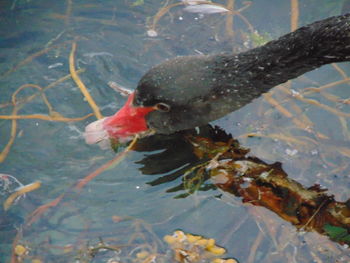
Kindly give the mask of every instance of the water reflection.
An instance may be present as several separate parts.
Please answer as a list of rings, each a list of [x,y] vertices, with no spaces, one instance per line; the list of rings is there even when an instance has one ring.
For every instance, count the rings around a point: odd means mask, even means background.
[[[154,154],[148,155],[138,163],[145,165],[140,170],[145,174],[151,175],[160,174],[167,174],[149,182],[151,186],[170,182],[181,177],[181,183],[167,190],[167,192],[181,192],[176,198],[184,198],[198,191],[204,191],[217,188],[241,198],[243,203],[264,207],[272,211],[285,220],[293,224],[298,230],[307,231],[314,231],[327,236],[337,243],[350,245],[350,199],[345,202],[335,201],[334,196],[327,194],[327,189],[323,189],[317,184],[310,187],[306,187],[294,180],[290,179],[280,163],[267,164],[255,156],[248,155],[249,150],[241,147],[238,141],[217,127],[207,126],[195,130],[176,134],[172,136],[155,136],[144,139],[137,144],[136,150],[149,152],[163,150]]]

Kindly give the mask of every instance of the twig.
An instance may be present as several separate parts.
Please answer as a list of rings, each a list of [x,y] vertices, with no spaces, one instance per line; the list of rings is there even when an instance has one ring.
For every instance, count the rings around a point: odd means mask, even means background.
[[[5,201],[3,205],[4,212],[5,211],[7,211],[11,206],[16,199],[21,196],[27,193],[35,190],[39,188],[40,188],[41,184],[40,182],[35,182],[21,187],[16,191],[11,194]]]
[[[25,84],[21,86],[13,93],[13,95],[12,104],[15,105],[17,104],[17,98],[18,93],[27,88],[34,88],[38,90],[39,90],[39,94],[41,95],[43,101],[47,107],[49,112],[50,113],[54,112],[52,105],[49,102],[44,92],[43,93],[43,88],[38,85],[34,84]]]
[[[39,219],[39,217],[49,209],[49,208],[57,206],[57,204],[61,201],[64,196],[64,194],[61,194],[61,195],[52,201],[43,205],[40,206],[31,213],[28,218],[26,224],[28,226],[32,224]]]
[[[110,168],[114,165],[117,165],[126,155],[129,151],[133,149],[133,147],[137,141],[138,137],[139,136],[135,136],[133,140],[125,150],[119,154],[114,158],[103,165],[78,182],[74,187],[74,189],[79,191],[89,182],[94,178],[104,171]],[[57,206],[61,201],[65,195],[66,194],[62,194],[52,201],[37,208],[34,212],[30,214],[27,221],[27,225],[30,225],[39,219],[39,217],[49,209],[49,208]]]
[[[50,121],[63,122],[72,122],[81,121],[86,119],[94,115],[93,113],[90,113],[82,117],[70,118],[65,117],[61,116],[52,116],[41,114],[21,115],[14,115],[16,114],[8,115],[0,115],[0,119],[9,120],[28,119],[37,119]]]
[[[229,37],[233,38],[235,34],[234,30],[233,29],[233,21],[234,15],[232,14],[227,14],[226,17],[226,31],[229,36]],[[228,0],[226,8],[231,11],[233,12],[234,10],[235,0]]]
[[[112,20],[100,19],[90,18],[78,16],[76,16],[69,19],[72,20],[86,22],[91,22],[98,23],[103,25],[114,26],[118,26],[117,22]],[[66,15],[58,14],[51,14],[50,16],[53,18],[57,19],[61,19],[65,21],[66,21],[67,17]]]
[[[341,84],[350,82],[350,78],[346,78],[346,79],[341,80],[329,83],[317,88],[314,88],[314,90],[322,90],[326,89],[331,88],[333,87]],[[315,91],[307,91],[307,89],[304,90],[306,90],[303,94],[303,95],[307,95],[314,92]]]
[[[291,101],[290,105],[296,113],[298,117],[301,116],[301,122],[308,127],[313,127],[314,125],[314,124],[307,116],[299,106],[295,103],[294,104],[294,100],[292,101]],[[291,96],[292,95],[291,88],[292,90],[291,84],[292,86],[292,81],[288,81],[285,85],[280,85],[279,84],[278,89]]]
[[[0,154],[0,163],[2,163],[6,158],[14,142],[16,136],[17,124],[17,120],[13,119],[12,122],[11,127],[10,138],[8,142]],[[15,106],[12,112],[12,115],[16,115],[17,113],[17,109]]]
[[[89,182],[101,173],[115,165],[119,164],[129,151],[133,149],[133,147],[137,141],[138,140],[138,136],[135,136],[133,140],[125,150],[117,155],[111,160],[104,164],[98,168],[93,172],[88,175],[77,183],[74,188],[76,190],[80,190]]]
[[[318,207],[314,213],[308,220],[300,229],[302,230],[306,230],[305,229],[310,223],[318,213],[323,206],[330,200],[326,199],[318,206]]]
[[[256,261],[254,260],[256,255],[257,250],[263,238],[263,234],[260,230],[258,234],[258,235],[253,244],[250,250],[250,252],[249,256],[247,260],[247,263],[252,263]]]
[[[55,45],[52,46],[39,51],[31,55],[17,64],[7,71],[1,74],[0,75],[1,78],[5,77],[15,71],[19,68],[30,62],[35,58],[40,56],[55,48],[59,47],[68,43],[72,41],[68,41],[63,43]]]
[[[297,139],[297,137],[286,136],[285,134],[281,134],[273,133],[267,135],[263,134],[253,133],[246,133],[248,134],[243,134],[237,137],[238,139],[242,138],[251,137],[258,137],[275,139],[285,141],[289,143],[296,144],[307,147],[309,144],[309,143],[299,139]],[[303,136],[302,138],[306,140],[307,140],[315,145],[318,145],[318,143],[314,140],[308,137]]]
[[[17,0],[13,0],[12,4],[10,8],[12,10],[14,10],[16,6]]]
[[[242,19],[242,20],[247,26],[249,31],[253,34],[255,33],[254,27],[252,25],[246,17],[239,12],[237,11],[233,11],[232,13]]]
[[[24,84],[17,89],[13,94],[11,103],[13,106],[13,110],[11,115],[0,115],[0,119],[12,120],[10,138],[8,142],[0,154],[0,163],[4,161],[9,153],[10,150],[14,142],[16,136],[17,126],[17,119],[38,119],[52,121],[60,121],[67,122],[80,121],[85,119],[91,116],[93,114],[88,114],[85,116],[78,118],[67,118],[54,111],[46,96],[43,92],[43,88],[35,84]],[[17,115],[19,108],[17,104],[17,96],[19,92],[26,88],[34,88],[39,90],[41,95],[44,102],[47,106],[50,115],[37,114],[29,115]]]
[[[299,5],[298,0],[291,0],[291,31],[295,31],[298,27],[299,11]]]
[[[71,74],[65,75],[67,76],[62,77],[46,86],[47,87],[42,88],[42,91],[46,91],[48,89],[52,88],[58,84],[63,82],[64,81],[69,79],[70,77],[71,79]],[[16,105],[24,103],[27,103],[31,101],[39,95],[42,93],[40,92],[37,93],[21,99],[17,99],[16,101]],[[14,105],[11,103],[13,102],[9,102],[1,104],[0,103],[0,108],[3,108]],[[80,69],[76,71],[77,73],[78,74],[79,74],[85,71],[85,69]]]
[[[66,11],[65,24],[67,27],[70,23],[70,19],[72,11],[72,0],[67,0],[67,6]]]
[[[332,102],[337,103],[341,102],[341,98],[335,95],[324,91],[319,89],[320,88],[309,87],[311,88],[305,88],[306,91],[312,91],[316,93],[318,93],[328,100]],[[290,95],[290,92],[289,93]]]
[[[321,103],[315,100],[311,99],[307,99],[305,98],[301,95],[295,95],[294,97],[299,100],[309,104],[314,105],[332,113],[338,116],[341,116],[349,118],[350,117],[350,113],[342,112],[327,105]]]
[[[132,94],[132,91],[120,85],[115,82],[111,81],[109,81],[108,84],[109,87],[116,91],[123,96],[128,96]]]
[[[339,67],[336,63],[333,63],[331,64],[333,68],[337,71],[338,71],[338,73],[344,78],[342,79],[346,79],[349,78],[343,69]]]
[[[182,2],[178,2],[176,3],[172,3],[174,4],[167,5],[159,9],[155,16],[154,15],[152,26],[151,24],[150,29],[155,31],[156,26],[159,20],[173,7],[179,6],[185,4]]]
[[[290,112],[285,108],[277,101],[272,97],[270,93],[265,93],[263,95],[267,102],[271,104],[273,106],[282,114],[288,118],[291,118],[294,123],[300,128],[304,130],[308,128],[309,127],[308,124],[305,123],[298,119],[294,117],[292,113]]]
[[[79,77],[75,69],[75,64],[74,57],[76,49],[76,42],[73,42],[71,52],[69,58],[69,67],[71,75],[73,79],[88,102],[94,113],[97,119],[101,119],[103,117],[98,107],[90,94],[84,84]]]

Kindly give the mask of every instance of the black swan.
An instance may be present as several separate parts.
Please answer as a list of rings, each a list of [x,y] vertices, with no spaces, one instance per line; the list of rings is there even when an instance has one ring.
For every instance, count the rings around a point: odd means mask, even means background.
[[[136,134],[158,133],[167,134],[204,125],[242,107],[275,86],[328,63],[346,61],[350,60],[350,13],[325,19],[300,28],[264,45],[239,54],[221,54],[177,57],[166,61],[150,69],[141,79],[135,91],[129,97],[125,105],[113,116],[105,118],[89,124],[86,128],[85,136],[87,143],[96,143],[109,138],[114,138],[120,141],[126,141]]]

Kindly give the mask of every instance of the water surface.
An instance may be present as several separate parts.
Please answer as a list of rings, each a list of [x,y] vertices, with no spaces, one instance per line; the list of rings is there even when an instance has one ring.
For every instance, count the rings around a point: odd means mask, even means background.
[[[24,262],[39,258],[44,262],[71,262],[82,253],[87,244],[97,244],[100,238],[125,245],[134,233],[143,233],[143,239],[138,244],[147,244],[163,253],[170,250],[161,239],[177,229],[214,239],[227,250],[226,257],[234,257],[240,262],[307,262],[314,262],[318,257],[323,262],[348,262],[348,248],[314,232],[301,232],[272,212],[264,208],[242,203],[240,198],[219,190],[199,191],[184,198],[174,198],[180,193],[165,191],[181,183],[181,176],[176,180],[152,186],[148,182],[195,163],[189,146],[173,140],[168,143],[150,141],[147,150],[130,152],[120,164],[104,172],[86,185],[79,194],[71,190],[77,182],[114,157],[117,153],[85,144],[82,134],[85,126],[97,118],[93,117],[73,122],[62,122],[33,119],[18,120],[15,140],[6,158],[0,165],[0,173],[12,175],[25,185],[40,180],[43,186],[30,193],[7,211],[0,211],[0,262],[9,262],[14,239],[17,235],[20,243],[30,248],[29,257]],[[167,1],[41,1],[16,1],[0,2],[0,115],[12,115],[11,97],[20,86],[32,83],[43,88],[69,74],[69,57],[73,41],[77,42],[76,67],[85,71],[79,74],[104,115],[112,115],[126,100],[106,84],[111,80],[131,89],[135,88],[140,77],[152,66],[166,59],[180,55],[205,54],[245,50],[258,44],[245,22],[235,15],[232,31],[226,27],[227,19],[223,14],[204,15],[185,13],[182,6],[172,8],[159,21],[155,28],[158,36],[152,37],[147,34],[153,18],[161,7],[171,4]],[[279,89],[273,89],[273,95],[294,117],[287,117],[263,98],[214,123],[239,140],[242,146],[250,148],[250,154],[268,163],[281,162],[286,173],[305,187],[319,184],[338,200],[345,202],[349,197],[350,182],[348,161],[350,156],[348,118],[305,102],[298,101]],[[290,31],[290,1],[254,1],[242,13],[264,41],[275,38]],[[93,112],[70,77],[44,92],[54,111],[68,118],[82,117]],[[342,71],[329,65],[304,75],[290,84],[294,92],[302,92],[305,88],[316,87],[344,79],[344,74],[349,74],[349,63],[338,64]],[[341,13],[342,1],[310,1],[300,3],[300,25]],[[307,97],[330,107],[349,114],[349,106],[341,101],[350,98],[349,84],[345,83],[326,90],[337,99],[333,101],[323,94],[314,93]],[[18,105],[18,115],[48,114],[48,109],[40,95],[32,100]],[[48,210],[29,226],[28,217],[37,207],[53,200],[64,193],[64,197],[58,205]],[[0,120],[0,151],[10,140],[11,120]],[[39,92],[36,88],[26,88],[17,95],[17,101]],[[170,158],[163,159],[160,154],[163,148],[170,148],[173,153]],[[311,125],[309,129],[296,125],[295,118]],[[107,262],[109,254],[96,258],[94,262]],[[235,1],[236,10],[246,5],[245,1]],[[4,193],[0,198],[4,202],[10,193]],[[118,224],[118,217],[130,219]],[[22,236],[17,232],[23,226]],[[252,137],[247,134],[262,135]]]

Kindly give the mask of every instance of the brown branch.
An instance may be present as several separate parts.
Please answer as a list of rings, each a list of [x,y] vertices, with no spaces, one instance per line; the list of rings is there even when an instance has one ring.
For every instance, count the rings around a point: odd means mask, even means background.
[[[350,113],[342,112],[327,105],[321,103],[315,100],[311,99],[307,99],[305,98],[301,95],[295,95],[294,97],[299,100],[309,104],[314,105],[321,108],[338,116],[346,117],[348,118],[350,117]]]
[[[295,31],[298,27],[299,11],[299,5],[298,0],[291,0],[291,31]]]
[[[79,77],[75,69],[75,62],[74,57],[76,49],[76,42],[73,42],[71,52],[69,58],[69,67],[71,75],[73,79],[88,102],[94,113],[97,119],[101,119],[103,117],[98,107],[84,84]]]
[[[235,33],[233,29],[233,21],[234,15],[229,13],[229,14],[226,15],[226,31],[229,36],[229,37],[233,38]],[[226,8],[231,11],[233,12],[234,10],[235,0],[228,0]]]
[[[247,260],[247,263],[252,263],[256,261],[254,260],[256,255],[257,250],[260,244],[263,239],[263,234],[260,230],[258,234],[258,235],[255,240],[250,250],[250,253]]]
[[[155,31],[156,26],[159,20],[173,7],[179,6],[185,4],[182,2],[177,2],[163,7],[159,9],[155,16],[154,16],[152,25],[150,26],[150,30],[154,30]]]
[[[4,211],[7,211],[11,206],[16,199],[21,196],[27,193],[35,190],[41,187],[41,182],[35,182],[21,187],[10,195],[5,201],[3,204],[3,207]]]
[[[64,122],[74,122],[84,120],[94,115],[93,113],[90,113],[82,117],[70,118],[65,117],[61,116],[52,116],[41,114],[21,115],[0,115],[0,119],[9,120],[28,119],[37,119],[49,121]]]
[[[72,11],[72,0],[67,0],[66,16],[65,19],[65,24],[67,27],[70,23]]]
[[[342,79],[346,79],[349,78],[345,72],[342,68],[337,65],[339,64],[333,63],[331,64],[334,69],[344,78]]]
[[[17,122],[14,118],[14,120],[12,120],[10,136],[10,138],[8,142],[0,154],[0,163],[2,163],[6,158],[9,153],[10,150],[14,142],[16,136],[17,126]],[[17,113],[17,108],[15,107],[12,112],[12,115],[16,115]]]
[[[64,196],[64,194],[61,194],[61,195],[52,201],[46,204],[40,206],[31,213],[28,218],[26,224],[28,226],[32,224],[38,220],[42,214],[46,212],[49,208],[57,206],[57,204],[61,201]]]
[[[313,88],[313,91],[309,90],[307,89],[309,88],[306,88],[304,93],[303,94],[303,95],[307,95],[312,93],[317,90],[322,90],[326,89],[331,88],[338,85],[350,82],[350,78],[345,78],[347,79],[338,80],[340,81],[335,81],[317,88]]]
[[[10,74],[15,71],[19,68],[27,64],[33,60],[33,59],[42,55],[55,48],[57,48],[70,42],[72,41],[68,41],[63,43],[55,45],[52,46],[39,51],[31,55],[14,66],[12,68],[1,74],[0,75],[1,78],[8,76]]]
[[[65,75],[67,76],[62,77],[46,86],[47,87],[42,88],[42,91],[46,91],[46,90],[54,87],[58,84],[70,78],[71,78],[71,74]],[[16,101],[16,105],[17,105],[30,102],[31,101],[39,95],[42,93],[40,92],[37,93],[21,99],[17,99]],[[13,106],[12,102],[8,102],[6,103],[0,104],[0,108],[4,108],[9,106]],[[76,71],[77,73],[78,74],[79,74],[85,71],[85,69],[80,69]]]
[[[132,150],[132,149],[136,142],[138,138],[136,135],[133,140],[125,150],[117,155],[111,160],[104,164],[98,168],[93,172],[88,175],[77,183],[74,188],[76,190],[80,190],[89,182],[97,176],[106,170],[120,163],[129,151]]]
[[[272,97],[270,93],[265,93],[263,95],[267,102],[271,104],[274,107],[283,115],[288,118],[291,118],[294,123],[300,128],[304,130],[308,128],[308,124],[305,123],[298,119],[293,116],[293,114],[284,107],[276,100]]]
[[[8,142],[0,154],[0,163],[4,161],[8,155],[16,137],[17,125],[17,119],[38,119],[52,121],[69,122],[80,121],[92,116],[92,114],[88,114],[82,117],[76,118],[67,118],[54,111],[46,96],[43,92],[43,88],[35,84],[24,84],[17,89],[13,94],[11,103],[14,107],[11,115],[0,115],[0,119],[8,120],[12,120],[11,130],[10,134],[10,138]],[[47,106],[49,111],[49,115],[38,114],[26,115],[17,115],[19,108],[17,104],[17,96],[19,92],[26,88],[33,88],[38,89],[42,98],[44,102]],[[32,99],[34,95],[27,98]]]
[[[84,17],[80,16],[74,16],[76,17],[71,17],[70,20],[73,20],[83,22],[89,22],[98,23],[103,25],[114,26],[118,26],[117,22],[116,22],[112,20],[101,19]],[[49,16],[55,19],[60,19],[66,21],[67,17],[66,15],[58,14],[54,14],[56,13],[52,14]]]

